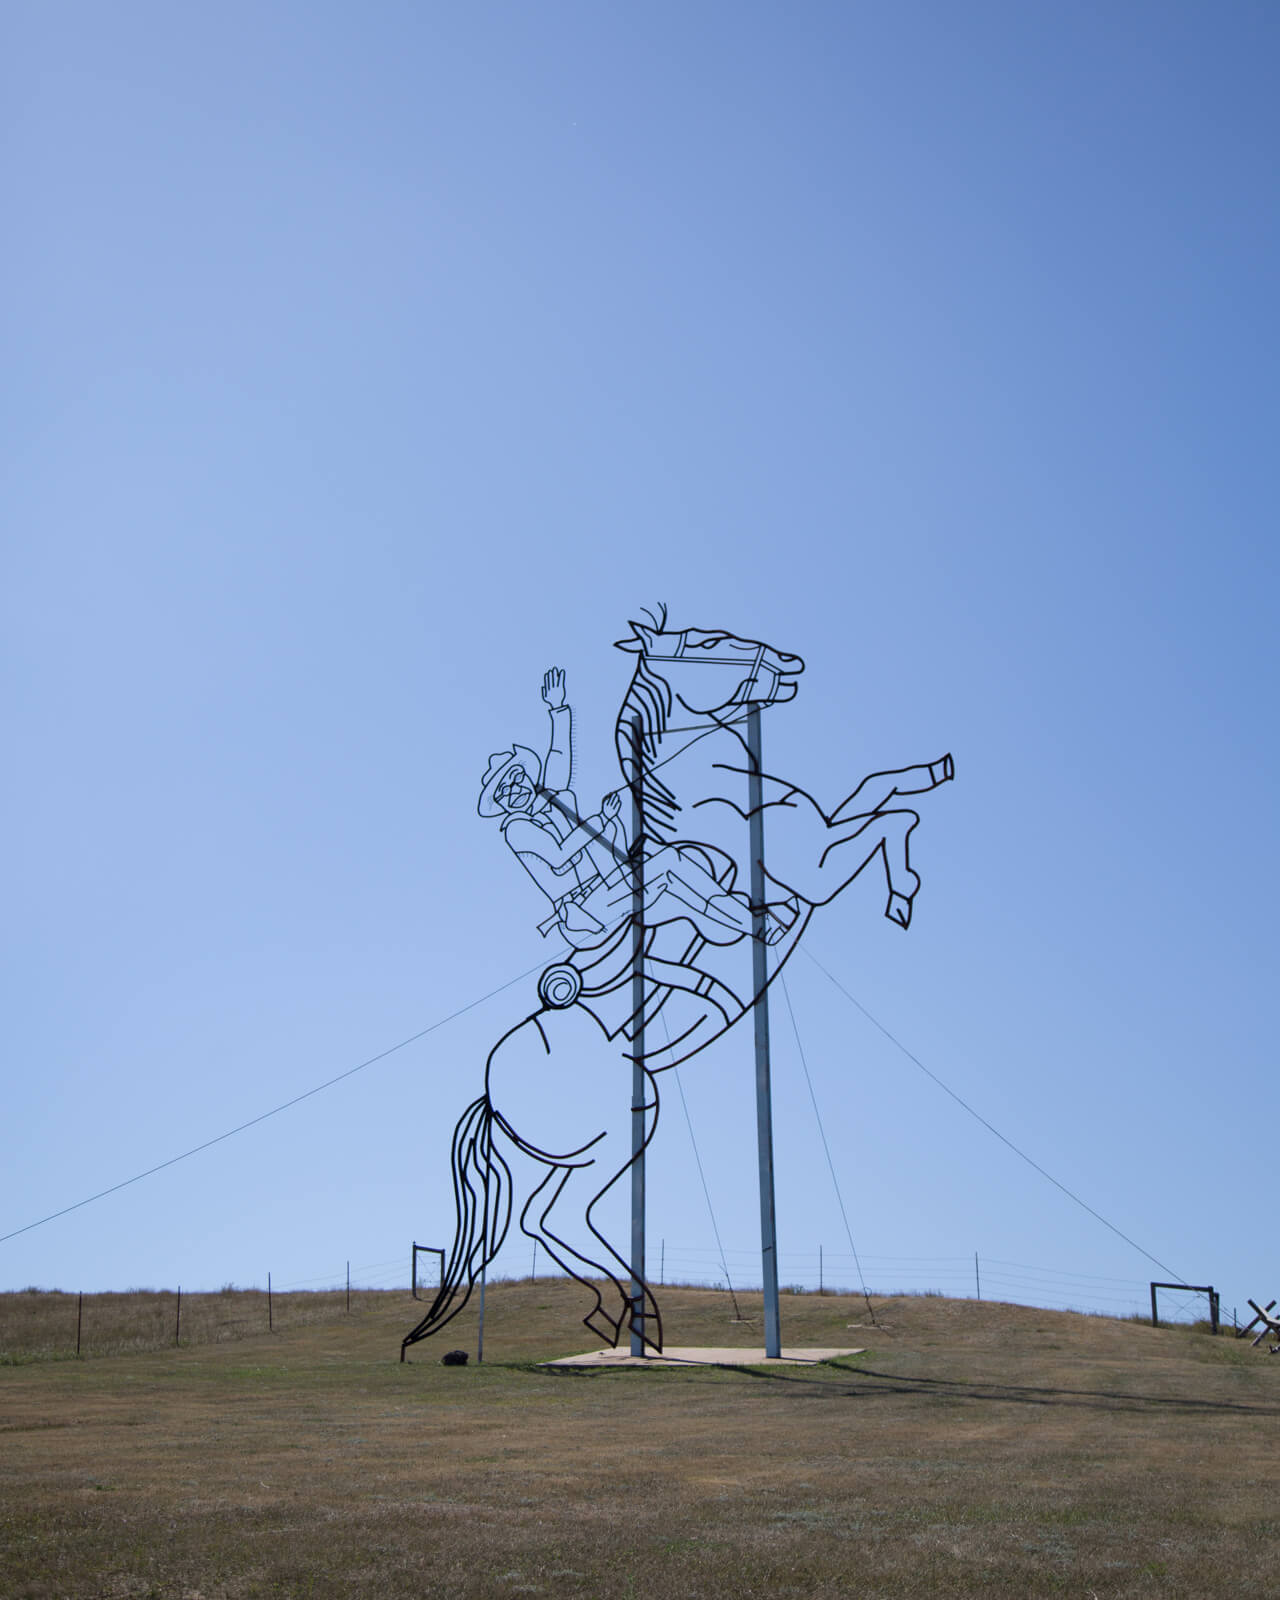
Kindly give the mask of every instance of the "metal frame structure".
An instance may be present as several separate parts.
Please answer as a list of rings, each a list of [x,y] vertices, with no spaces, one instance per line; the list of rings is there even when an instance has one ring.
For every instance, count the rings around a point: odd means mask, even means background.
[[[595,1297],[584,1323],[610,1345],[628,1335],[632,1354],[662,1349],[662,1322],[645,1266],[645,1154],[659,1118],[659,1074],[696,1056],[751,1013],[754,1033],[766,1354],[780,1353],[767,990],[801,939],[811,915],[874,863],[885,874],[887,919],[906,929],[920,882],[910,860],[911,837],[921,817],[900,798],[926,793],[954,777],[953,758],[872,773],[829,810],[798,785],[764,769],[761,745],[761,713],[796,697],[802,658],[721,630],[669,630],[664,607],[616,645],[636,659],[616,723],[615,743],[622,784],[584,817],[573,789],[572,714],[561,669],[549,669],[541,686],[552,729],[545,757],[519,743],[490,756],[476,809],[497,822],[502,838],[551,906],[539,930],[563,937],[568,951],[538,978],[538,1007],[501,1036],[488,1056],[484,1093],[464,1111],[454,1131],[451,1156],[457,1223],[438,1291],[427,1313],[402,1341],[401,1355],[456,1317],[507,1235],[512,1218]],[[572,1009],[590,1016],[631,1065],[631,1094],[625,1120],[593,1125],[557,1072],[557,1016]],[[504,1114],[504,1082],[535,1067],[546,1075],[548,1103],[564,1109],[565,1131],[553,1150],[532,1142]],[[595,1227],[593,1206],[628,1174],[632,1223],[628,1248],[618,1249]],[[661,1013],[665,1038],[660,1047],[648,1030]],[[623,821],[621,789],[630,794],[629,825]],[[766,818],[773,854],[766,865]]]
[[[1212,1333],[1217,1336],[1220,1326],[1220,1296],[1212,1285],[1199,1286],[1180,1283],[1151,1281],[1150,1286],[1151,1310],[1152,1327],[1159,1327],[1157,1292],[1162,1289],[1187,1293],[1196,1293],[1205,1294],[1208,1298]]]
[[[417,1260],[420,1253],[434,1254],[439,1257],[439,1272],[440,1286],[443,1286],[446,1254],[445,1248],[422,1246],[415,1241],[412,1246],[411,1267],[411,1297],[416,1300],[422,1299],[418,1292]],[[349,1294],[349,1273],[348,1275],[348,1296]]]
[[[1252,1347],[1256,1348],[1259,1344],[1270,1338],[1280,1339],[1280,1320],[1270,1315],[1278,1303],[1273,1298],[1264,1308],[1250,1297],[1247,1303],[1255,1314],[1248,1324],[1243,1328],[1238,1330],[1237,1337],[1246,1337],[1258,1323],[1262,1322],[1262,1328],[1252,1342]],[[1271,1354],[1280,1353],[1280,1343],[1268,1347]]]

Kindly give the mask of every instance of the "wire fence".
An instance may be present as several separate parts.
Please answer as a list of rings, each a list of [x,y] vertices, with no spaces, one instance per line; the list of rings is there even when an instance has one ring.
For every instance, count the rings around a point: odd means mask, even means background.
[[[0,1364],[221,1342],[333,1320],[385,1305],[388,1292],[409,1296],[414,1267],[407,1249],[402,1255],[373,1262],[348,1262],[328,1272],[284,1280],[266,1273],[266,1283],[199,1291],[134,1289],[94,1294],[36,1289],[0,1293]],[[1150,1316],[1150,1281],[1076,1272],[982,1255],[907,1257],[858,1254],[819,1247],[779,1253],[779,1281],[786,1291],[882,1296],[937,1295],[1129,1318]],[[760,1251],[658,1240],[647,1261],[650,1280],[658,1286],[677,1284],[723,1289],[727,1294],[761,1292]],[[487,1270],[488,1282],[565,1277],[562,1268],[531,1240],[509,1241]],[[1209,1317],[1205,1294],[1162,1289],[1159,1307],[1161,1324],[1197,1323]],[[436,1262],[418,1261],[419,1297],[428,1300],[435,1287]],[[1235,1308],[1223,1307],[1224,1332],[1241,1325]]]
[[[982,1255],[905,1257],[857,1253],[815,1245],[811,1250],[779,1250],[779,1283],[787,1288],[807,1292],[886,1295],[939,1294],[953,1298],[978,1299],[1120,1317],[1150,1316],[1150,1280],[1084,1273]],[[760,1292],[762,1285],[760,1248],[719,1248],[711,1244],[692,1245],[660,1239],[650,1243],[647,1265],[649,1278],[656,1284],[672,1283]],[[527,1239],[516,1245],[509,1241],[489,1270],[491,1279],[560,1274],[544,1252]],[[1206,1296],[1161,1291],[1160,1322],[1194,1322],[1208,1318]],[[1232,1312],[1224,1305],[1224,1320],[1230,1323]]]
[[[246,1286],[226,1282],[219,1290],[137,1289],[91,1293],[31,1288],[0,1293],[0,1365],[219,1343],[328,1322],[384,1306],[389,1291],[409,1296],[407,1263],[404,1257],[372,1263],[346,1263],[335,1271],[307,1278],[280,1280],[268,1271],[265,1284]]]

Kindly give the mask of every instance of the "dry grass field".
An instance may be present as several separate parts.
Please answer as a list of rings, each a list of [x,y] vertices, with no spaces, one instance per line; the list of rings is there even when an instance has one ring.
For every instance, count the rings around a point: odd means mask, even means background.
[[[362,1296],[361,1313],[175,1350],[0,1365],[0,1593],[6,1600],[247,1597],[598,1596],[1080,1596],[1080,1600],[1280,1593],[1280,1360],[1229,1338],[1026,1308],[925,1297],[876,1301],[876,1328],[859,1298],[783,1296],[785,1342],[866,1345],[864,1356],[818,1368],[548,1372],[535,1361],[588,1348],[578,1287],[546,1280],[490,1286],[483,1366],[476,1366],[473,1310],[401,1366],[397,1346],[416,1309],[405,1295]],[[759,1327],[730,1326],[722,1293],[667,1287],[662,1298],[670,1344],[759,1344]],[[454,1345],[474,1352],[470,1367],[441,1367],[438,1357]]]
[[[331,1321],[346,1314],[348,1298],[345,1290],[276,1293],[269,1298],[263,1290],[228,1287],[220,1291],[181,1294],[170,1291],[137,1290],[91,1294],[80,1297],[73,1293],[33,1289],[0,1293],[0,1366],[75,1357],[79,1338],[80,1354],[89,1357],[240,1340],[272,1329],[281,1332]],[[349,1298],[352,1315],[387,1306],[385,1292],[352,1289]]]

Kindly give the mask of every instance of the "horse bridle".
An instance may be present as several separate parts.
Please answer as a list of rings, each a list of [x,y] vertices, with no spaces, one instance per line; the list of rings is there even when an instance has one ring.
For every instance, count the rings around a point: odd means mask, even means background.
[[[742,657],[705,653],[702,647],[697,647],[690,653],[686,653],[688,629],[679,635],[680,644],[674,654],[655,654],[645,650],[645,659],[652,661],[678,662],[742,666],[747,665]],[[762,700],[762,704],[773,704],[781,684],[782,673],[775,667],[765,663],[764,656],[767,646],[763,643],[757,643],[755,656],[746,679],[747,692],[741,702],[744,706],[750,704],[753,698],[751,691],[758,683],[762,672],[768,672],[773,680],[768,693]]]

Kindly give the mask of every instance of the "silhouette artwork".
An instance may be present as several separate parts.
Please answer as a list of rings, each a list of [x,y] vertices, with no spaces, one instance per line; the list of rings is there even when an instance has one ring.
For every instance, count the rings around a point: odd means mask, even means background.
[[[538,1007],[501,1037],[488,1056],[483,1094],[469,1105],[454,1130],[451,1159],[458,1221],[440,1288],[424,1319],[404,1339],[401,1352],[445,1326],[465,1306],[475,1280],[501,1247],[512,1220],[593,1297],[584,1323],[609,1345],[637,1326],[647,1346],[662,1349],[661,1315],[641,1269],[598,1226],[597,1209],[637,1160],[623,1072],[575,1073],[584,1040],[618,1048],[622,1064],[644,1069],[643,1150],[659,1120],[661,1074],[696,1055],[748,1014],[797,946],[811,916],[869,867],[883,874],[886,918],[905,930],[921,884],[909,857],[919,813],[901,802],[953,779],[953,758],[871,774],[828,811],[792,781],[759,769],[748,746],[748,719],[796,698],[802,658],[722,631],[668,631],[664,608],[616,644],[636,660],[614,727],[620,786],[583,816],[574,790],[572,720],[563,670],[548,670],[540,688],[551,726],[544,757],[519,743],[492,755],[481,778],[478,806],[549,903],[539,929],[570,947],[538,980]],[[769,843],[758,923],[751,904],[750,791],[757,793]],[[508,1121],[512,1085],[542,1085],[535,1110]],[[758,936],[768,950],[768,979],[762,963],[743,958]],[[660,1017],[665,1025],[659,1046],[645,1030]],[[624,821],[623,795],[641,826]]]
[[[551,903],[552,913],[538,928],[544,935],[556,928],[575,949],[588,947],[630,910],[633,890],[628,842],[617,790],[603,797],[599,812],[580,820],[571,774],[572,714],[566,702],[564,672],[554,668],[545,675],[542,692],[552,720],[551,743],[542,763],[528,747],[516,746],[492,756],[482,784],[478,809],[481,816],[500,816],[506,842]],[[645,853],[645,924],[652,927],[684,916],[712,944],[731,944],[751,931],[750,902],[745,894],[726,891],[693,852],[676,845]]]

